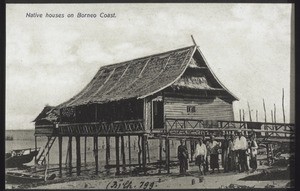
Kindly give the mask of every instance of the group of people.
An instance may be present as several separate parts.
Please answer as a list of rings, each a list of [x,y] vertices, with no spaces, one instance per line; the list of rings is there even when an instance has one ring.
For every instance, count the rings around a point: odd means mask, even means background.
[[[219,154],[221,154],[222,164],[225,173],[231,171],[236,172],[236,171],[240,172],[249,171],[249,166],[254,172],[257,168],[257,151],[258,147],[256,142],[254,133],[250,135],[250,140],[248,143],[246,139],[242,134],[241,131],[237,131],[236,135],[233,134],[229,135],[225,134],[223,141],[216,141],[214,136],[212,134],[209,140],[205,140],[201,138],[197,141],[195,152],[193,156],[195,159],[195,163],[199,168],[200,174],[205,175],[209,168],[208,169],[209,165],[211,169],[211,173],[214,173],[216,168],[220,173],[219,160]],[[188,169],[189,155],[187,147],[183,138],[178,147],[178,156],[180,167],[180,174],[185,174]]]

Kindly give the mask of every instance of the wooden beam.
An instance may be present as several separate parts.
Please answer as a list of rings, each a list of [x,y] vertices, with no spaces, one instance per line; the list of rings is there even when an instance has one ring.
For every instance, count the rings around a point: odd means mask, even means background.
[[[77,157],[76,155],[77,167],[76,165],[77,176],[79,176],[81,172],[81,158],[80,143],[80,136],[76,136],[76,153]]]
[[[120,174],[120,170],[119,155],[119,136],[115,136],[115,145],[116,159],[116,175],[119,175]]]
[[[59,177],[62,177],[62,136],[58,136],[58,140],[59,150]]]

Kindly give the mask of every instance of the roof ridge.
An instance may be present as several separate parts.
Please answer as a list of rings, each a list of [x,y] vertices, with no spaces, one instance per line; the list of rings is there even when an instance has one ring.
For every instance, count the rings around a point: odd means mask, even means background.
[[[175,49],[168,51],[160,53],[153,54],[137,58],[130,60],[128,60],[116,63],[105,65],[101,66],[100,69],[103,69],[113,67],[113,66],[125,64],[129,62],[141,60],[146,59],[150,57],[161,55],[169,53],[176,51],[178,51],[186,49],[197,46],[195,45],[191,45],[193,46],[188,46],[176,49]]]

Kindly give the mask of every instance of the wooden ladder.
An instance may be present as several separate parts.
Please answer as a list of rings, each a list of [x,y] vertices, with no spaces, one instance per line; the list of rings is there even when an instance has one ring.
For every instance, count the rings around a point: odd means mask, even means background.
[[[46,157],[49,155],[49,152],[52,146],[56,139],[55,135],[54,137],[50,136],[52,137],[48,137],[48,140],[44,148],[40,153],[37,158],[36,162],[37,164],[41,163],[39,164],[44,164],[45,162]],[[48,149],[49,146],[49,151]]]

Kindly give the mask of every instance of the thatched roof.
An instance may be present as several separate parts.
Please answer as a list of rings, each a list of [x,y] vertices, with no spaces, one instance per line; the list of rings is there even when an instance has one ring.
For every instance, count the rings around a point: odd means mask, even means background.
[[[195,67],[191,62],[195,53],[195,52],[203,57],[199,49],[195,45],[167,52],[153,55],[128,61],[116,64],[108,65],[101,67],[97,73],[87,86],[80,92],[69,100],[59,105],[58,108],[75,106],[96,103],[102,103],[132,98],[144,98],[150,95],[152,95],[170,86],[175,83],[179,84],[183,82],[178,81],[188,67]],[[214,89],[203,83],[201,85],[201,79],[193,79],[198,85],[196,88]],[[220,88],[222,88],[226,91],[236,100],[237,98],[231,93],[216,79],[215,79],[219,84]],[[206,65],[208,66],[204,58],[202,58]],[[215,76],[211,70],[211,75]]]
[[[59,111],[55,108],[57,107],[51,106],[45,106],[41,113],[31,122],[43,121],[42,120],[51,122],[55,122],[57,121],[59,116]]]

